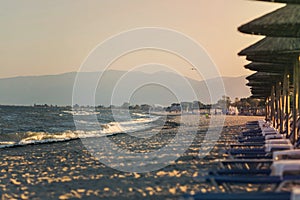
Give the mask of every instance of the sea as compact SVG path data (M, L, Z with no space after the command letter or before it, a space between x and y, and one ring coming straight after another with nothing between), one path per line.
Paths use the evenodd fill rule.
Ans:
M0 148L4 148L18 146L42 143L58 142L80 138L97 137L104 137L112 135L131 132L138 132L144 130L150 130L158 126L159 123L154 123L162 119L162 117L137 110L117 109L82 107L74 109L70 107L22 106L0 106Z

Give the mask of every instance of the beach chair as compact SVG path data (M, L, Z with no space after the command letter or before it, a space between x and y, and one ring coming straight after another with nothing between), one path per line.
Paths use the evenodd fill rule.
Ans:
M267 159L272 159L273 155L272 157L272 154L247 154L245 155L236 155L231 158L236 159L250 159L254 160Z
M231 191L230 185L245 184L266 186L267 185L271 185L278 190L277 192L263 192L241 193L227 194L229 193L212 193L206 194L200 193L191 196L187 195L188 198L205 200L206 199L242 199L275 199L300 199L300 192L296 193L286 192L278 192L280 190L281 186L290 181L300 181L300 160L283 160L286 159L293 158L300 159L300 150L292 150L293 146L288 139L283 139L283 135L278 134L273 128L268 127L261 130L262 132L251 133L251 130L246 131L241 134L245 138L239 137L243 144L233 144L228 152L229 153L245 159L238 160L240 159L218 161L221 167L222 168L209 173L209 175L204 177L204 180L213 184L218 189L221 185L226 191ZM264 158L266 153L268 154L268 158L272 155L272 159L258 159L258 157ZM255 159L249 159L249 157L253 157ZM203 180L203 177L199 178Z
M272 163L271 168L272 172L271 173L272 176L278 176L283 177L287 175L289 176L292 175L298 176L300 173L300 160L277 160Z
M257 156L253 156L253 158L241 159L232 159L220 160L216 161L219 165L219 169L229 169L227 170L234 169L242 169L246 170L249 169L257 169L255 170L269 168L274 161L285 160L300 160L300 149L291 149L293 150L288 150L273 152L273 155L271 155L266 159L265 157L261 158L257 158Z
M182 199L189 200L271 200L269 199L276 200L299 200L300 198L300 189L299 185L293 187L288 191L284 191L264 192L248 192L228 193L221 192L209 193L202 193L200 192L193 195L188 194L184 195Z
M255 192L247 193L243 192L245 193L198 193L194 195L185 195L184 194L183 199L190 200L271 200L294 200L290 197L292 196L291 192Z
M260 158L270 158L272 157L272 153L277 151L290 150L294 148L292 144L276 144L269 143L271 144L265 144L264 147L248 148L250 147L242 148L233 148L228 151L227 152L231 159L232 158L237 158L237 156L239 156L238 158L253 158L251 159Z
M292 150L287 150L275 152L273 154L273 161L284 160L292 160L299 159L300 161L300 149L296 149Z
M228 160L220 161L219 169L215 171L209 173L209 175L229 175L233 176L242 175L270 175L284 176L276 171L288 171L284 173L290 175L294 173L296 174L300 174L300 149L294 150L289 150L274 152L273 159L264 159L266 160L259 159L253 160L255 159L239 160L241 159L233 160ZM271 167L275 171L271 174Z
M256 175L258 176L240 175L236 176L230 175L210 175L203 177L198 178L200 179L194 179L199 181L200 182L204 182L209 183L213 186L220 192L219 188L223 188L227 192L232 192L237 190L237 185L241 188L244 188L241 186L247 186L251 185L252 187L255 185L257 186L257 190L260 191L272 190L273 191L280 191L283 186L288 183L293 182L298 182L300 185L300 175L296 175L274 176L270 176L260 175L262 176Z
M225 169L221 169L214 171L209 172L209 175L230 175L234 176L241 175L255 176L260 175L265 175L267 176L271 174L272 170L270 169L253 169L249 168L251 169L229 169L231 170Z
M245 170L243 171L252 170L257 170L270 169L271 165L272 165L273 161L272 159L234 159L232 160L226 160L216 161L219 165L217 170L229 170L227 171L234 170Z
M239 138L238 141L238 142L242 143L253 142L265 142L266 140L279 139L283 139L284 137L280 134L269 134L271 135L261 136L247 137L243 138Z
M231 150L233 148L238 148L255 147L261 147L265 145L266 144L291 144L290 140L288 139L274 139L272 140L266 140L262 142L243 143L239 143L231 144L230 145Z
M199 177L198 181L204 181L209 182L217 188L220 186L224 187L227 191L231 191L231 185L250 184L257 184L265 186L268 185L272 185L274 189L277 188L281 188L284 183L291 181L296 181L300 182L300 160L281 160L273 162L270 168L272 172L265 170L266 171L250 168L246 170L240 169L241 170L234 169L234 170L223 170L209 173L209 175L204 177ZM260 173L260 175L252 176L248 176L253 174L256 172ZM252 174L246 174L247 170ZM234 175L235 171L239 173ZM230 171L233 173L230 175Z

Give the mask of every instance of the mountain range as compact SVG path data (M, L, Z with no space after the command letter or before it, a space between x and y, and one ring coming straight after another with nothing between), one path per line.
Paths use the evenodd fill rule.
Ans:
M88 92L91 88L95 87L95 103L98 105L120 105L124 102L130 102L130 104L141 104L145 103L150 104L168 105L173 102L190 101L198 100L204 103L212 103L210 97L210 92L216 92L219 98L227 94L233 101L236 97L241 98L250 96L250 91L246 84L245 76L235 77L222 77L199 81L189 78L180 76L172 72L161 71L153 73L149 73L137 71L126 73L125 71L109 70L102 74L101 78L96 86L90 87L99 77L99 72L80 72L80 79L76 79L77 72L73 72L55 75L31 76L4 78L0 79L0 104L7 105L30 105L37 104L70 105L77 103L81 105L86 105L90 104ZM80 80L79 84L81 89L78 99L74 98L72 102L74 80ZM225 94L222 91L217 84L221 79L225 87Z

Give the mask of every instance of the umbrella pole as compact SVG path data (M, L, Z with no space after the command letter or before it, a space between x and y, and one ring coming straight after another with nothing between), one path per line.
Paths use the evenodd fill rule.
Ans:
M296 61L294 67L293 78L294 78L293 82L294 86L294 94L293 111L293 125L294 141L293 140L294 144L297 140L298 138L298 128L297 124L299 108L299 62L300 56L299 56Z
M283 99L284 101L283 92L283 82L280 82L279 84L280 86L279 93L280 91L279 96L279 101L280 117L280 133L283 133L284 127L284 106L283 102L284 104Z
M273 108L272 95L272 93L269 98L269 116L270 124L273 124L273 120L272 122L273 118L272 119L273 110L272 112Z
M269 97L267 97L265 101L265 120L268 121L269 117Z
M276 120L276 128L280 130L281 133L283 131L281 131L282 129L282 118L281 120L282 112L282 108L281 95L282 97L281 91L281 87L282 83L280 82L279 81L276 85L276 111L277 115Z
M284 131L286 132L286 136L289 137L290 131L289 119L290 107L289 89L289 78L288 69L286 68L284 73L283 88L282 103L283 101L283 112L282 116L284 124Z
M276 126L275 123L275 87L273 84L271 92L271 120L274 128Z

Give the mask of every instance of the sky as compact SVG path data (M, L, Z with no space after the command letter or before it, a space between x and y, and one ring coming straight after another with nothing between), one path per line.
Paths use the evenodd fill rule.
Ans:
M155 0L151 1L131 0L124 1L118 0L105 1L101 0L53 0L49 1L29 0L0 0L0 78L35 75L57 74L74 71L78 71L80 66L94 48L108 38L118 33L141 27L158 27L172 29L186 35L199 43L206 51L216 65L222 76L238 76L252 74L242 67L247 63L244 57L237 57L238 52L262 38L257 36L242 34L237 31L237 27L253 19L283 6L283 4L242 0L192 0L186 1L180 0ZM150 63L157 63L176 69L183 68L184 74L193 78L194 74L191 66L183 60L170 53L152 50L141 50L122 57L111 64L110 69L126 70L134 66Z

